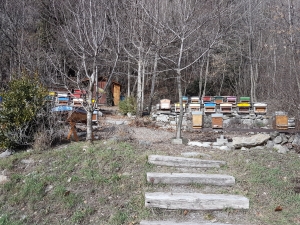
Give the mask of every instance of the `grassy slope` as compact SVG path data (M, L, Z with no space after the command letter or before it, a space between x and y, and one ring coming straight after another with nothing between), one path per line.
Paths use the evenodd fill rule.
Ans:
M151 154L149 150L139 149L128 143L112 143L104 141L98 141L91 147L82 142L69 144L49 151L39 152L20 152L8 158L0 160L0 168L10 177L10 182L0 185L0 207L1 213L0 224L107 224L111 225L130 224L137 224L142 219L153 219L159 214L158 210L144 209L144 191L151 190L152 186L146 184L145 172L157 169L147 163L147 155ZM295 183L292 178L300 177L300 163L299 156L293 153L283 155L267 150L257 151L243 151L215 152L214 158L228 161L227 167L221 168L222 172L236 177L237 183L232 189L228 189L227 193L246 195L250 200L250 210L245 213L246 220L254 224L300 224L300 195L294 192ZM29 164L23 163L21 159L33 159L35 163ZM206 219L215 218L217 214L207 213ZM281 206L283 211L275 211L276 206ZM234 216L234 211L229 212Z

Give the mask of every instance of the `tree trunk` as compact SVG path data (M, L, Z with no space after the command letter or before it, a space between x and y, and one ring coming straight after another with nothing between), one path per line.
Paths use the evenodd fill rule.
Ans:
M202 96L205 96L206 94L206 89L207 79L209 71L209 65L210 53L208 50L207 57L206 69L205 73L204 84Z
M157 72L158 56L159 58L158 53L159 52L156 52L154 60L154 64L153 73L151 81L151 89L149 99L148 113L150 114L152 107L152 103L154 95L155 86L156 80Z
M176 139L180 139L181 137L181 133L183 117L183 111L182 92L181 75L181 71L179 70L177 70L177 79L176 77L178 93L180 108L180 112L179 117L177 122L176 131Z

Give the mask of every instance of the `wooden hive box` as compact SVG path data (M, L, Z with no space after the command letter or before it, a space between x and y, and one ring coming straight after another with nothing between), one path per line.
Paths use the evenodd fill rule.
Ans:
M202 104L209 102L213 102L211 101L213 100L211 96L203 96L202 99Z
M95 109L92 115L92 122L98 122L98 109Z
M219 104L223 103L224 97L222 96L214 96L214 102L217 104Z
M77 98L73 99L73 106L78 107L82 107L83 103L83 99L81 98Z
M283 112L275 112L275 128L278 129L288 129L288 117L287 113Z
M220 112L223 113L232 113L232 104L230 103L223 103L221 104L220 105Z
M223 114L217 113L216 114L212 114L212 128L223 128Z
M171 109L171 105L170 102L172 102L168 99L164 99L160 100L160 109L164 110L165 109L169 109L167 110Z
M180 103L176 103L174 104L175 106L175 112L180 112ZM185 102L184 104L183 102L183 112L185 112L186 106Z
M227 96L226 98L226 102L231 103L233 105L235 105L237 101L237 100L236 96Z
M192 97L191 98L191 103L200 103L200 101L199 97L195 96L194 96Z
M192 117L193 129L201 129L203 126L203 113L200 111L196 111L192 112Z
M188 102L188 97L186 96L182 96L182 102L187 104Z
M267 111L267 104L265 103L255 103L253 104L254 112L254 113L261 114L265 114Z
M248 97L242 96L244 97L240 97L240 102L245 102L250 103L250 97Z
M196 111L200 111L200 103L191 103L189 104L190 110L191 112Z
M238 112L241 113L249 113L250 111L250 103L244 102L239 102L238 104L237 102Z
M68 105L69 101L69 99L68 94L57 94L57 96L56 101L58 105Z
M212 113L216 112L216 103L212 102L206 102L208 103L204 103L204 112Z

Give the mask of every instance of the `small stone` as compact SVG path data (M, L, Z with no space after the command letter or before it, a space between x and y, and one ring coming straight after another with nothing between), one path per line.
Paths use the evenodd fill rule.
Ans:
M271 149L274 147L274 142L270 140L268 142L267 140L266 148Z
M274 141L275 144L280 144L282 141L282 137L280 136L276 136L278 137L275 137L273 141Z
M22 162L20 163L27 164L33 164L35 161L32 159L24 159L20 161Z
M278 144L279 145L274 145L274 149L276 149L278 153L285 154L290 150L285 146L280 145Z
M4 184L8 182L9 181L8 177L4 175L0 175L0 184Z
M5 158L13 154L12 151L11 151L7 149L6 151L1 153L0 156L0 158Z

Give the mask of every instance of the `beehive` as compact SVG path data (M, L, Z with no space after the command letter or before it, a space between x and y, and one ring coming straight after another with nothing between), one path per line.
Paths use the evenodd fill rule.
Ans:
M98 122L98 109L96 109L93 111L92 118L92 122Z
M196 111L200 111L200 103L190 103L189 106L191 112Z
M243 102L250 103L250 97L248 97L242 96L244 97L240 97L240 102Z
M208 103L204 103L204 112L206 112L211 113L216 112L216 103L212 102L206 102Z
M78 107L82 107L83 101L83 99L81 98L75 98L77 99L73 99L73 106Z
M209 102L212 102L213 98L210 96L203 96L202 99L202 104Z
M217 113L216 114L212 114L212 128L223 128L223 114Z
M56 103L59 105L68 105L69 101L69 99L68 94L62 93L64 94L57 94Z
M194 96L192 97L191 98L191 103L200 103L200 101L199 97L195 96Z
M261 114L265 114L267 111L267 104L265 103L254 103L253 105L254 113Z
M160 109L164 110L167 109L169 110L170 108L171 110L171 106L170 102L172 102L168 99L164 99L160 100Z
M175 112L180 112L180 103L175 103ZM185 102L184 104L183 102L183 112L185 112L186 106Z
M223 103L224 97L222 96L214 96L214 102L217 104L219 104Z
M287 113L283 112L275 112L275 128L278 129L288 129L288 117Z
M236 99L237 100L236 96L227 96L226 98L226 102L231 103L233 105L237 104L236 103Z
M203 125L203 113L200 111L194 111L196 112L192 112L192 118L193 128L196 129L201 129Z
M182 102L186 104L188 103L188 97L186 96L182 96Z
M238 104L237 102L238 112L241 113L249 113L250 109L250 103L244 102L239 102Z
M224 103L220 104L220 112L223 113L231 113L232 111L232 104L230 103Z

